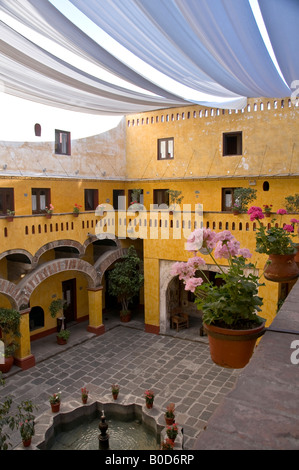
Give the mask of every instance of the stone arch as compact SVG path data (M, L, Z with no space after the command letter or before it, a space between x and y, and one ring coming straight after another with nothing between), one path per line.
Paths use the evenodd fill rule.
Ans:
M167 291L170 284L172 280L176 277L171 274L171 268L175 261L161 260L160 263L160 333L166 333L169 322L169 315L167 303ZM205 265L204 271L220 272L219 268L215 265Z
M77 241L70 239L64 239L60 240L56 240L48 243L42 246L35 254L32 260L32 265L35 269L38 264L40 258L45 252L53 249L59 247L65 246L74 248L78 250L79 256L85 255L84 254L85 250L81 243Z
M63 258L61 259L53 260L43 264L44 265L39 266L18 284L18 292L16 298L17 305L28 304L32 293L40 283L52 276L61 272L70 271L77 271L83 274L88 281L88 287L93 289L100 286L100 279L94 267L85 261L77 258Z
M16 300L19 294L19 287L13 283L7 280L1 279L0 280L0 293L7 297L11 303L12 307L12 308L16 309L20 308Z
M159 319L160 327L160 333L166 333L169 317L168 319L167 298L167 290L170 283L174 277L171 273L171 267L174 263L174 261L162 260L160 262L160 291L160 321Z
M25 256L29 259L30 263L32 264L33 259L33 255L26 250L22 249L12 249L1 253L0 256L0 260L10 255L21 254Z
M118 249L111 251L111 250L103 254L97 261L94 266L99 276L100 281L102 284L103 277L105 272L113 263L119 259L124 255L127 253L127 248L118 248Z
M90 235L86 241L84 242L83 247L85 253L87 247L91 244L97 241L99 241L99 238L95 235ZM117 238L116 238L112 240L117 248L121 248L121 243L119 239Z

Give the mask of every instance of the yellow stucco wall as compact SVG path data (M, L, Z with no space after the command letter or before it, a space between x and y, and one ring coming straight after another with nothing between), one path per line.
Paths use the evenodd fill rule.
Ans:
M247 215L235 216L227 212L222 212L222 189L244 186L257 189L257 197L253 205L273 204L273 212L285 205L285 197L299 192L299 162L298 107L288 105L288 101L261 99L249 100L250 110L232 112L193 106L127 116L116 129L94 137L72 142L72 156L58 156L53 153L53 143L31 144L0 143L0 159L2 163L10 163L0 176L0 188L13 187L16 216L12 223L0 218L0 230L1 252L4 256L0 261L0 274L3 279L7 278L7 252L23 250L33 257L41 248L53 241L62 240L73 240L83 245L88 243L90 235L95 233L96 224L100 217L84 210L84 189L97 189L99 202L113 203L113 189L124 190L127 198L131 189L142 188L145 209L149 210L154 201L153 196L154 189L174 189L182 191L184 197L182 204L190 204L193 220L195 204L203 204L203 222L218 231L224 230L227 224L243 247L248 247L254 255L252 260L261 273L267 256L255 253L255 233ZM129 238L120 241L122 246L128 246L133 243L143 253L145 278L144 289L145 323L158 327L160 320L160 260L178 261L187 259L189 255L185 250L185 238L173 239L173 229L157 226L158 238L150 238L150 215L147 215L143 231L144 241L133 241ZM77 281L77 314L79 318L88 315L88 295L86 278L77 272L58 273L37 286L31 295L30 306L39 305L45 310L45 327L39 331L44 332L54 327L57 322L50 317L48 307L54 295L61 297L61 281L75 277ZM31 188L50 188L54 213L50 221L41 215L32 215L31 200ZM279 289L277 284L266 281L266 286L260 289L264 300L263 314L270 322L275 315ZM242 155L222 156L223 132L242 132L243 144ZM161 161L157 159L157 139L174 137L174 159ZM51 247L40 256L39 265L56 257ZM93 249L90 243L81 259L93 264ZM81 213L77 219L71 213L75 203L82 206ZM0 294L0 305L9 307L10 303L4 295ZM105 280L103 280L102 304L105 308ZM269 182L269 190L264 191L264 181ZM285 216L282 221L288 222L289 218ZM160 238L167 235L169 229L169 238Z
M271 176L297 174L299 162L299 138L296 125L298 117L299 108L292 104L289 106L288 99L278 101L271 99L262 98L249 101L250 110L238 111L220 110L195 106L157 111L136 115L127 116L127 144L126 148L127 164L127 177L133 179L152 179L195 178L228 177ZM223 132L243 132L243 148L242 155L222 157L222 144ZM157 139L174 137L174 158L166 160L157 160ZM261 110L261 103L265 109Z
M249 107L241 111L220 110L195 106L165 110L127 116L127 178L132 180L126 186L143 188L144 204L148 211L153 201L153 189L172 189L181 191L184 198L181 204L191 204L193 210L196 203L202 204L204 213L204 226L208 221L212 229L214 222L216 231L224 230L226 222L243 247L248 247L254 255L252 259L261 273L268 257L255 253L255 234L248 216L244 214L237 217L222 211L222 188L249 187L257 190L257 199L251 204L261 207L265 204L272 204L273 211L285 206L285 197L299 192L299 149L298 118L299 108L289 103L289 99L277 100L261 98L256 100L249 100ZM147 299L153 299L153 285L159 290L155 264L159 259L172 260L186 260L189 255L184 248L184 240L151 240L147 238L144 242L144 252L146 276L150 281L145 283L146 322L157 325L159 306L154 303L147 306ZM265 280L265 286L260 289L264 302L262 313L270 322L276 314L279 285ZM222 156L222 146L223 132L241 132L243 149L242 155ZM157 140L163 138L174 138L174 159L157 160ZM281 221L288 224L290 217L285 216ZM269 190L264 190L264 182L269 182ZM247 221L250 227L246 230Z

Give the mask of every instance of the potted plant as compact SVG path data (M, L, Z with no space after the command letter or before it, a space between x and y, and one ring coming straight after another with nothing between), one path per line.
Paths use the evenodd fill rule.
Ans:
M119 385L117 384L112 384L111 388L112 390L112 395L115 400L118 398L119 390Z
M140 197L143 191L142 189L138 189L136 188L132 190L131 195L131 201L129 207L129 211L135 211L143 209L143 204L141 204L140 199Z
M170 212L168 213L172 214L175 211L176 205L179 205L183 199L185 197L181 195L182 191L176 190L168 190L166 191L169 195L169 199L170 207L169 206Z
M135 247L130 246L127 253L122 257L120 261L115 264L113 269L109 273L109 292L111 296L116 296L121 303L122 308L120 314L121 321L129 321L131 313L129 309L129 306L134 297L138 295L144 279L143 275L140 271L141 265L141 261L136 252Z
M241 208L239 202L235 202L233 205L232 211L233 209L233 214L236 215L240 214L241 210Z
M146 390L144 393L146 403L146 407L149 409L153 407L154 397L154 392L151 390Z
M161 444L161 450L173 450L174 448L174 441L168 438L166 438L166 440L165 438Z
M297 230L297 235L299 235L299 219L292 218L290 221L294 228L294 232L295 230L295 226L297 226L296 232ZM298 266L299 264L299 245L298 241L297 244L295 241L296 251L297 249L294 260L297 264Z
M61 392L57 392L50 396L49 400L51 405L52 412L58 412L60 408L61 398Z
M4 373L8 372L12 366L14 361L13 356L14 353L19 346L17 340L21 336L20 331L20 327L21 315L17 310L13 309L4 308L0 308L0 327L2 336L2 340L4 344L4 361L0 361L0 371Z
M256 232L256 252L268 255L268 260L264 271L264 275L267 280L278 282L287 282L298 277L299 275L299 269L295 261L295 256L297 252L297 245L292 241L294 229L293 224L284 224L283 226L280 220L280 227L276 222L276 217L271 220L271 225L266 227L259 221L265 217L260 207L252 206L248 211L251 221L258 221L259 227ZM279 209L276 213L282 217L288 212L284 209Z
M285 197L286 204L285 205L287 211L290 212L299 212L299 194L295 194L294 196L289 196Z
M187 238L187 250L196 254L202 246L207 250L210 257L219 270L215 277L217 281L216 285L208 279L204 271L205 260L197 255L193 256L186 262L178 262L173 265L171 271L173 275L178 275L183 281L186 289L194 293L197 308L202 311L203 328L208 335L211 357L214 362L222 367L241 368L248 363L253 352L257 338L263 334L265 320L256 313L261 311L262 300L258 295L258 288L262 285L259 281L259 277L255 273L255 266L245 261L252 256L249 250L240 248L240 244L228 230L217 233L209 229L197 229ZM218 263L216 259L225 259L228 265L224 267Z
M45 213L46 217L46 218L50 219L52 217L53 209L54 211L54 207L51 203L48 208L46 205L45 209L46 215Z
M81 388L81 395L82 403L85 404L87 403L88 397L89 392L87 391L86 387L82 387L84 388Z
M8 209L7 210L6 220L9 222L12 222L14 220L15 212L15 211Z
M33 404L31 400L25 400L27 401L22 401L20 405L18 405L18 413L16 417L18 421L18 425L20 432L24 448L30 446L32 438L35 433L35 420L34 422L35 417L32 413L34 408L38 408Z
M78 217L80 210L82 207L82 206L76 203L75 204L73 208L73 215L76 217Z
M169 439L174 442L177 436L178 432L178 428L176 423L173 423L173 424L166 427L166 433Z
M9 372L14 362L14 354L17 349L18 349L19 345L15 342L6 342L8 341L4 342L4 355L2 359L0 355L0 372L5 373Z
M272 205L266 205L268 204L264 205L263 204L264 212L264 213L266 217L270 217L271 215Z
M167 407L167 409L165 413L165 420L167 425L170 425L174 423L175 417L174 410L175 412L175 405L174 403L170 403Z
M61 329L59 333L57 333L57 343L61 345L63 345L67 344L68 338L69 340L70 332L68 329Z
M26 420L24 422L20 422L20 432L24 448L30 446L32 437L34 434L34 421L30 421Z
M60 329L65 329L66 325L65 322L65 318L63 314L63 311L67 306L67 304L65 300L58 298L59 299L54 299L49 306L50 313L52 318L55 318L59 312L62 312L61 316L57 318L57 331L60 331Z
M238 188L234 188L234 200L236 205L237 203L237 206L239 213L246 213L249 203L256 199L256 190L252 188L247 188L242 187Z

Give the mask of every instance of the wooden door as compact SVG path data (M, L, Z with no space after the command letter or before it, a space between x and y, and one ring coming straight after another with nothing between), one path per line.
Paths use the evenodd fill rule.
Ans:
M66 324L76 320L77 313L76 310L76 278L68 280L62 282L63 299L66 301L66 307L64 311L64 315L66 319Z

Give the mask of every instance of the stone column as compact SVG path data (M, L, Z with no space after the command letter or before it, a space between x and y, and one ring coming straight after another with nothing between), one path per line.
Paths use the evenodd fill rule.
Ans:
M102 321L102 293L103 287L101 286L97 288L88 288L89 314L89 324L87 330L97 335L101 335L105 332L105 328Z
M35 357L31 353L30 329L29 326L29 314L31 309L29 307L28 309L20 311L21 316L20 329L21 336L22 337L18 338L19 347L16 352L14 358L14 363L18 366L23 370L27 370L35 365Z

